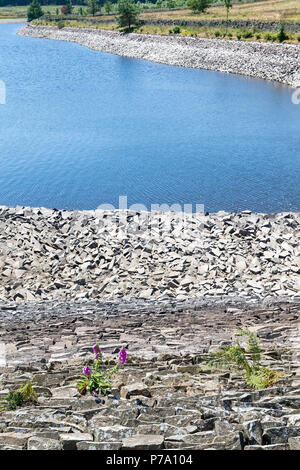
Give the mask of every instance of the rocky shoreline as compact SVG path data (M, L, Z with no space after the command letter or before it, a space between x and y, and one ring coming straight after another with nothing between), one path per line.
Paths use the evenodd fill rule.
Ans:
M20 29L18 35L74 42L93 49L128 57L139 58L171 65L212 70L228 73L242 74L251 77L276 81L295 88L300 86L300 46L295 44L280 44L218 39L211 39L187 37L151 35L146 35L133 33L125 34L114 31L65 27L61 29L54 27L28 24Z
M300 351L299 304L280 302L269 306L259 303L254 305L204 304L190 302L148 301L125 302L121 301L84 303L54 302L5 303L0 305L0 344L5 343L4 363L0 364L0 399L9 391L31 380L39 397L36 404L0 413L0 450L133 450L142 449L207 450L300 450L300 407L299 388L300 380L299 357ZM264 364L285 374L274 386L261 390L252 390L246 387L241 373L206 368L202 361L208 353L233 340L233 333L240 327L249 328L258 333L266 352ZM92 346L98 340L106 359L115 360L121 347L126 347L129 361L115 377L110 394L100 399L88 395L80 396L76 387L83 365L93 358Z
M95 211L67 211L54 209L0 206L0 301L32 301L65 300L86 301L96 299L175 299L179 301L193 298L200 299L208 297L253 300L289 299L295 301L300 298L299 269L299 213L258 214L247 211L240 213L219 212L214 214L169 212Z
M240 213L194 214L121 211L67 211L51 209L1 206L0 214L0 400L28 381L32 383L38 398L36 403L0 413L0 450L246 450L300 450L300 402L299 395L300 373L300 311L297 261L299 213L266 214ZM265 351L262 365L285 374L273 386L260 390L248 389L241 371L215 369L204 362L208 354L235 341L234 334L239 328L248 328L259 336ZM92 345L98 342L106 359L114 363L121 348L126 348L129 360L114 378L107 397L80 396L77 387L83 367L93 360Z

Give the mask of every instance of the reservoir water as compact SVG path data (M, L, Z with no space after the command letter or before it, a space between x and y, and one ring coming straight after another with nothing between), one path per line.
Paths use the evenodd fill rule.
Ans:
M129 204L140 203L150 208L150 204L204 204L206 211L238 211L246 209L259 212L271 212L299 210L300 132L300 105L292 104L292 89L270 82L216 72L175 67L93 51L75 44L41 39L21 37L16 34L20 24L0 24L0 80L6 91L6 104L0 104L0 205L23 205L81 209L94 209L105 202L118 206L118 196L127 195Z

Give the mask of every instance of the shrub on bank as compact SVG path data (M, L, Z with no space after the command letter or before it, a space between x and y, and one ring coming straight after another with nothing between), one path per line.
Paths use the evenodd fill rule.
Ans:
M63 5L61 8L61 12L63 15L67 15L69 11L68 8L68 6L67 5Z
M249 30L244 30L242 33L242 37L245 39L249 39L253 37L253 31Z
M188 0L187 5L193 12L194 13L203 13L211 6L212 0Z
M173 27L175 28L169 29L169 34L180 34L181 32L181 28L178 26Z
M267 41L269 41L273 40L273 36L269 33L267 33L264 35L264 39Z
M285 33L284 26L285 25L281 24L277 35L278 42L280 42L280 43L287 39L288 39L288 37Z

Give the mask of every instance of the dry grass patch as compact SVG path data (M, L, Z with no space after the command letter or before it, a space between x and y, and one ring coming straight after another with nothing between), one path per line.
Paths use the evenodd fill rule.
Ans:
M230 11L230 19L235 20L245 20L252 19L273 21L271 20L300 21L300 4L299 0L267 0L261 2L245 4L235 4ZM157 20L162 19L192 20L199 19L222 19L226 20L226 11L224 6L216 6L208 9L206 14L194 14L190 9L162 12L151 12L142 14L140 18L147 19L153 19Z

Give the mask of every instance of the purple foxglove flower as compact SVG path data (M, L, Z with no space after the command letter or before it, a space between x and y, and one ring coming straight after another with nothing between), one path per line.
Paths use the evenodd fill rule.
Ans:
M93 346L93 350L95 355L95 359L98 359L100 350L98 345L97 344Z
M84 367L83 370L83 374L88 377L92 376L91 375L91 372L89 368L90 367Z
M127 359L127 351L125 349L121 349L120 353L119 354L119 361L122 366L126 361Z

